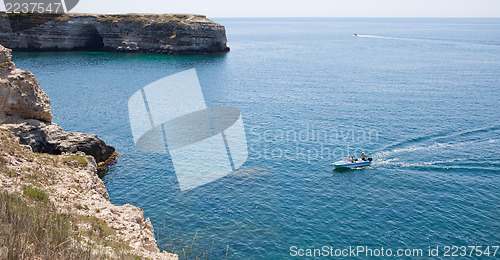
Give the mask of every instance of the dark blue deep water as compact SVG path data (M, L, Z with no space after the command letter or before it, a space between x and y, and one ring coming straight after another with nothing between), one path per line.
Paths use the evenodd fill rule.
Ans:
M54 120L66 130L97 134L122 155L103 179L114 204L130 203L142 208L158 231L161 248L166 249L196 239L195 245L209 253L213 244L213 256L224 257L229 244L228 259L276 259L291 258L290 247L305 248L364 246L372 248L422 248L427 255L428 246L499 246L500 237L500 19L216 19L226 27L231 52L219 55L189 56L76 52L66 53L30 53L14 52L14 60L19 68L32 71L51 98ZM189 191L180 191L170 160L167 155L142 153L135 149L129 124L127 102L132 94L153 81L190 68L196 69L208 105L229 105L240 109L247 132L249 159L240 170L217 181ZM373 166L361 170L333 171L333 162L348 155L358 156L362 150L374 158Z

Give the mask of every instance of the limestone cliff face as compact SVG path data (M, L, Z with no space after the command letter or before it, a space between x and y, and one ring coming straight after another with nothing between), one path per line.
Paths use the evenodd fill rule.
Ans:
M47 194L60 213L82 216L86 219L90 216L101 220L112 230L112 234L104 238L107 241L113 241L117 243L125 243L125 249L139 256L151 259L178 259L177 255L159 251L157 246L153 227L149 219L145 219L143 210L129 204L118 206L112 204L103 182L97 175L97 162L105 160L114 153L114 148L107 145L95 135L89 135L84 133L66 132L59 126L51 122L52 117L49 98L40 87L32 73L17 69L11 59L11 50L0 45L0 191L22 195L24 187L29 186L37 187ZM85 236L81 246L95 245L101 250L113 256L114 252L108 243L86 243ZM75 221L82 235L94 228L86 222ZM120 259L116 255L110 259Z
M106 15L88 14L10 14L0 13L0 44L15 50L50 51L79 50L141 52L163 53L170 54L198 54L226 52L230 50L226 44L226 35L224 26L211 21L202 15L180 14L165 14L161 15L147 14Z
M4 125L0 125L0 192L5 192L22 196L24 187L30 186L35 187L47 194L49 199L59 213L68 214L74 217L74 224L78 227L77 231L83 238L82 242L73 241L83 247L94 246L92 250L108 255L107 259L122 259L111 245L119 243L124 245L124 249L130 253L148 259L177 260L178 256L158 249L154 233L154 229L148 217L144 220L144 210L129 204L120 206L114 205L109 201L109 196L103 182L96 174L97 164L92 156L87 156L81 152L74 154L66 154L56 155L33 153L30 147L25 145L19 145L19 139L3 129ZM111 230L108 235L100 234L107 243L96 240L88 234L95 228L82 219L90 218L96 218L105 223L105 227Z
M40 87L34 76L31 72L17 69L11 59L11 50L0 45L0 125L20 138L21 144L25 144L30 146L34 152L56 154L60 154L64 152L69 152L73 153L79 151L83 152L94 157L97 162L104 162L114 154L115 149L107 144L96 136L83 133L69 132L64 131L59 125L51 122L52 118L49 98L46 94Z
M20 143L30 146L34 152L54 154L69 153L75 153L79 151L91 156L98 162L103 162L112 156L115 151L113 147L109 146L96 135L92 135L76 132L69 132L65 131L58 125L54 123L47 123L32 119L26 120L7 120L0 126L7 129L16 136L20 138Z
M50 106L50 99L40 87L34 76L31 72L16 69L15 65L11 60L11 51L8 49L0 45L0 113L1 113L11 116L17 116L24 119L35 119L51 123L52 117Z

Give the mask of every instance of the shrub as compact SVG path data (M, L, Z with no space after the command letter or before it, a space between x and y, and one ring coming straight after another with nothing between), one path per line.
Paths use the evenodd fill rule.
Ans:
M23 194L27 196L32 199L39 201L44 201L48 200L48 195L44 193L44 192L32 187L29 186L24 190Z
M84 156L74 154L76 155L70 155L70 156L63 159L62 158L62 162L66 164L71 165L75 164L81 167L83 167L87 166L88 162L86 158Z
M81 248L73 246L70 242L70 232L71 224L67 215L57 214L53 206L47 201L41 201L37 200L34 205L29 205L21 198L17 196L4 193L0 193L0 235L0 248L7 247L7 259L60 259L75 258L89 259L87 252ZM44 193L31 192L36 189L30 189L27 194L42 194Z

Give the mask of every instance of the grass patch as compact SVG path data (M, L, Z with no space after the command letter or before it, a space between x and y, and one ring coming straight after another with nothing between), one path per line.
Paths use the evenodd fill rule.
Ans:
M80 259L84 260L111 259L143 259L138 256L130 253L128 244L121 241L117 242L106 238L108 235L113 235L117 232L110 228L101 220L94 217L79 216L75 217L70 215L57 213L54 205L47 200L40 201L38 200L28 203L21 197L3 192L0 195L0 259ZM74 224L80 221L91 224L92 228L89 232L78 233L78 227ZM114 256L96 250L95 243L113 248ZM89 237L92 242L86 246L82 245L81 235Z
M10 62L2 62L4 63L0 63L0 68L7 68L9 67L14 63Z
M14 31L20 31L35 28L48 22L52 21L61 22L65 22L70 19L69 15L65 14L50 14L28 13L17 13L13 14L7 14L8 19L13 30Z
M131 22L142 23L146 22L151 18L147 15L135 14L125 14L123 15L106 15L100 16L96 19L98 22L111 23L118 23L116 22L129 23Z
M2 129L0 129L0 172L5 175L11 177L17 175L12 170L7 167L8 161L4 156L13 155L17 153L21 150L19 144L13 141L14 140L14 136L6 130Z
M0 248L7 248L7 259L68 259L72 258L77 259L90 259L91 253L71 243L71 223L68 215L57 214L54 207L47 201L38 201L33 205L29 205L21 198L17 196L4 193L0 193Z
M7 167L7 161L1 154L0 156L0 172L6 176L11 177L18 175L13 171Z
M17 177L21 184L21 192L17 195L9 194L0 189L0 259L108 259L138 259L138 257L130 252L132 248L126 243L116 237L116 231L110 227L101 219L91 216L72 215L58 213L56 208L49 198L51 188L50 183L58 179L51 177L57 174L52 167L62 167L66 164L76 167L89 165L86 156L76 154L64 155L50 155L34 153L19 145L16 138L6 130L0 129L0 171L4 176ZM76 206L89 212L90 206L78 204ZM17 160L26 163L20 167L13 164ZM70 185L81 193L84 189L76 185ZM14 172L9 167L16 167ZM62 199L69 198L63 196Z
M23 192L24 195L32 199L39 201L47 201L49 196L45 193L42 191L30 186L27 186Z
M102 220L94 216L79 215L77 220L79 223L83 223L90 224L91 228L86 232L82 234L95 242L112 248L117 252L121 252L120 259L124 258L131 259L137 259L135 255L129 254L124 254L122 253L132 249L127 242L121 240L117 241L109 238L116 235L116 230L111 228Z
M71 156L62 159L62 162L68 165L72 166L76 166L83 167L87 166L88 162L85 156L79 155L73 154L75 155L69 155Z
M113 236L116 235L116 230L113 229L108 226L107 225L104 221L96 217L92 216L78 215L78 222L82 223L86 223L90 224L92 228L90 233L89 234L90 236L97 235L102 238L105 238L109 236Z
M23 152L23 150L19 144L15 141L15 137L9 132L7 130L1 129L0 132L0 137L1 135L0 142L1 140L0 148L0 152L7 154L13 155L17 153Z
M7 161L4 157L0 155L0 167L6 167Z
M188 21L192 15L182 14L168 14L154 15L140 14L136 14L130 13L132 14L116 15L102 15L97 17L96 20L103 23L140 23L144 25L144 26L148 26L154 24L170 24L174 26L178 25L185 26L190 22Z

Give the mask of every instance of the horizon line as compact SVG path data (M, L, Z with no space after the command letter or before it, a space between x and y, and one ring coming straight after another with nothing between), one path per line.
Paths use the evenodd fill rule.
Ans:
M407 19L405 18L414 19L459 19L463 18L464 19L500 19L500 16L496 17L478 17L474 16L466 17L468 16L452 17L441 17L437 16L429 17L414 16L409 17L385 16L245 16L235 17L225 16L223 17L210 17L213 18L229 18L233 19L242 18L350 18L354 19L359 18L378 18L401 19Z
M457 18L490 19L500 19L500 16L213 16L213 18L399 18L434 18L438 19ZM106 13L100 12L85 12L78 11L74 12L63 12L69 14L75 13L76 14L95 14L112 15L135 14L154 14L158 15L163 14L182 14L201 15L209 17L208 15L200 13L174 12L161 12L157 13L143 12L115 12L117 13L110 12ZM6 13L6 10L0 9L0 13Z
M377 19L383 18L392 19L500 19L500 16L435 16L237 16L209 16L205 14L197 13L173 12L158 13L140 12L126 12L116 13L108 12L110 13L94 12L66 12L60 14L92 14L113 15L136 14L144 15L149 14L155 15L168 14L181 14L200 15L215 19L227 19L225 18L234 19L252 19L261 18L268 19L291 18L345 18L354 19L358 18ZM1 10L0 8L0 13L5 13L6 15L6 10Z

